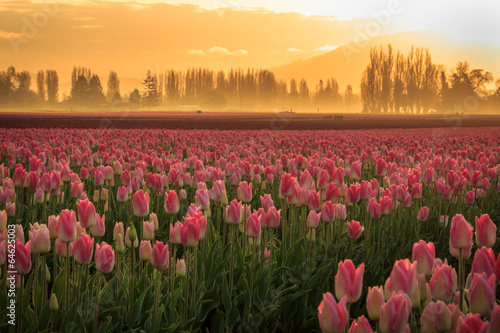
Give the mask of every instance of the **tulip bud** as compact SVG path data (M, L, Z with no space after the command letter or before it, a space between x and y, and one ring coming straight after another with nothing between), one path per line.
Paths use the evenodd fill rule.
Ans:
M186 267L185 260L183 259L177 259L176 268L176 275L179 276L186 276Z
M55 294L53 292L50 299L49 307L51 311L57 311L59 308L59 306L57 298Z

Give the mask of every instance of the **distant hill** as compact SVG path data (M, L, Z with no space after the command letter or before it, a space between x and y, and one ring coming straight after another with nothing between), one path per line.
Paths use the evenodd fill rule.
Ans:
M467 60L473 68L481 68L491 72L495 78L500 78L500 47L482 44L460 43L455 43L445 36L441 36L434 33L418 31L420 32L407 32L376 37L369 39L360 44L352 43L341 46L327 53L307 59L299 60L292 63L272 68L278 79L284 79L288 81L292 78L299 80L304 77L307 81L310 89L314 90L320 79L324 80L333 77L338 81L341 91L345 90L347 85L351 84L354 90L358 92L361 76L369 61L370 48L384 46L385 49L388 43L392 45L394 54L399 50L406 55L410 50L412 45L428 48L431 54L434 63L443 64L448 69L453 68L458 61Z

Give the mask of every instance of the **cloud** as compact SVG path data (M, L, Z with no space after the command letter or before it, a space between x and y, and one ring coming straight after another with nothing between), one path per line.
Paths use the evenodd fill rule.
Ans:
M249 52L243 49L239 49L234 51L230 51L226 48L217 46L215 46L208 49L208 52L213 54L228 55L232 56L235 55L245 55Z
M304 50L293 47L291 47L286 50L293 53L297 53L304 52Z
M339 47L341 45L330 45L328 44L323 46L319 48L314 49L317 51L331 51Z
M206 56L206 53L202 50L198 50L192 49L187 52L189 55L193 55Z
M18 33L8 32L1 30L0 31L0 39L6 39L22 37L23 35L23 33Z

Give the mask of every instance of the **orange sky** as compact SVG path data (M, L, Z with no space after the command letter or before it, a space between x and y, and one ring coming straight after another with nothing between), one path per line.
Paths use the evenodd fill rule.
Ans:
M39 0L35 2L23 1L5 1L0 4L0 63L3 70L9 65L35 72L39 69L55 69L59 71L61 85L69 81L71 68L76 65L89 67L104 78L112 68L123 78L141 78L147 70L160 71L200 66L226 70L232 67L270 68L324 53L338 46L352 42L360 28L377 22L376 14L391 9L387 1L360 1L342 2L315 0L311 1L214 0L169 1L114 2L94 1L61 1L54 3ZM380 24L376 35L385 35L407 30L432 29L449 34L451 38L455 38L453 31L463 29L464 22L459 13L439 5L424 18L419 19L413 2L401 0L387 24ZM490 19L491 13L483 11L482 21L469 22L468 33L455 34L474 40L474 29L482 29L491 24L493 29L497 27L496 19ZM497 30L483 34L480 42L499 45ZM445 29L441 29L430 19L440 15ZM451 18L443 13L454 13Z

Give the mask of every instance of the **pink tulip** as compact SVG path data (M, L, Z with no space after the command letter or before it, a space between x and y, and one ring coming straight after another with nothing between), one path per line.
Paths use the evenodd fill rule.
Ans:
M495 297L496 279L495 275L490 275L489 279L485 273L479 274L475 273L473 276L471 285L469 290L470 306L470 313L477 313L484 317L488 317L492 313L495 302Z
M199 238L200 240L204 239L207 227L207 222L205 216L200 212L193 212L192 215L189 215L189 214L185 217L187 218L191 216L197 218L200 229Z
M282 197L286 197L292 194L292 192L296 179L289 174L285 173L281 175L280 182L280 196Z
M115 261L115 254L111 246L106 243L105 241L100 244L96 244L95 259L96 269L100 272L104 274L109 273L113 270Z
M321 220L324 222L328 222L326 223L333 222L335 219L335 204L329 201L325 201L321 207Z
M360 195L361 199L366 201L372 198L373 198L373 192L372 185L370 182L366 181L362 181L360 187Z
M235 199L227 206L226 207L225 222L229 224L237 224L241 223L242 217L242 204Z
M330 201L334 203L337 203L339 199L340 194L340 190L334 183L330 183L324 192L323 199L326 201Z
M5 206L5 211L8 217L12 217L15 216L16 208L16 204L14 203L6 203Z
M473 228L465 219L462 214L457 214L452 220L451 224L450 235L450 242L453 248L460 249L464 249L469 247L472 242L472 234Z
M142 238L145 240L152 240L154 237L154 223L153 221L149 222L147 221L143 221L143 231Z
M87 264L91 261L93 253L94 239L90 237L90 236L86 234L82 234L74 243L72 250L72 254L76 262L80 264Z
M384 159L380 158L376 161L376 173L378 177L387 175L387 163Z
M359 299L361 295L363 279L364 267L364 262L356 269L352 261L348 259L344 261L339 263L338 271L335 277L335 294L338 299L342 299L346 295L346 303L354 303Z
M421 239L418 243L414 243L413 247L412 256L412 261L417 263L417 274L424 274L428 276L432 275L432 269L434 264L435 256L435 248L432 242L427 243Z
M176 191L172 190L171 190L167 193L166 191L165 193L164 208L167 213L173 215L178 213L180 208L180 205L178 196Z
M146 217L149 213L149 203L150 199L148 193L141 190L135 192L132 198L133 211L135 216L140 217Z
M194 247L198 244L200 235L200 228L198 220L196 217L188 217L185 221L181 231L181 238L182 244L186 247Z
M487 248L483 246L483 247L477 250L474 256L474 259L471 270L472 277L476 273L480 274L485 272L487 277L493 274L495 274L496 264L494 253L491 248Z
M344 168L340 167L336 169L335 170L332 176L332 180L335 185L339 187L341 187L344 183Z
M418 221L422 221L422 222L426 220L428 216L429 212L429 210L426 206L422 206L424 207L421 207L417 214L417 217L416 217Z
M460 258L460 254L461 254L463 259L469 259L471 254L471 251L473 243L471 242L468 247L460 250L453 247L451 243L451 239L450 237L449 244L449 250L451 255L458 259Z
M491 315L490 320L490 332L500 332L500 305L496 304L494 305L494 309Z
M348 316L346 305L346 298L341 299L340 302L337 303L334 297L331 293L327 292L324 296L322 301L318 307L318 316L319 322L322 332L327 333L342 333L347 325L349 314Z
M371 333L373 332L371 328L370 324L366 318L362 314L358 319L353 321L349 330L348 333Z
M496 226L491 219L488 214L483 214L480 218L476 217L475 219L476 233L476 243L478 247L484 246L490 248L495 244L497 227Z
M95 217L96 212L93 203L87 199L77 203L78 217L79 221L81 224L83 228L89 228L96 224Z
M117 194L117 201L120 202L126 202L128 199L129 192L129 188L126 186L120 186L122 187L118 187Z
M250 214L247 219L246 226L246 233L248 237L252 238L256 238L260 237L261 229L261 217L254 213L255 214Z
M123 237L125 234L123 222L116 222L113 231L113 240L116 241L118 237L118 234L121 234Z
M49 231L45 225L39 225L36 222L31 228L29 232L29 238L31 242L31 253L37 254L40 253L47 253L50 251L51 247Z
M346 210L346 206L342 204L338 203L336 203L335 206L335 218L342 221L345 221L347 213Z
M95 225L90 228L90 230L91 234L95 237L103 237L105 234L105 215L103 214L101 218L98 213L95 214L95 218L96 222Z
M14 227L15 231L14 230L15 238L16 239L17 239L21 241L23 243L25 243L25 240L23 228L20 224L16 224Z
M31 269L30 242L29 240L25 245L17 239L15 241L15 271L21 275L25 275L29 273Z
M58 238L58 234L57 227L59 217L54 215L50 215L48 219L48 226L50 239L54 239Z
M279 227L280 223L280 218L281 208L280 210L276 210L274 206L270 208L265 216L265 222L266 226L271 228L275 228Z
M325 170L321 170L317 178L317 189L320 190L326 190L327 187L330 180L330 177L327 171Z
M314 210L310 210L309 214L308 214L306 222L306 226L309 228L317 228L321 219L321 213L318 213Z
M355 240L359 238L364 230L364 229L358 221L353 220L348 224L347 229L347 233L350 238Z
M210 196L207 190L206 190L202 188L197 190L195 196L195 205L198 207L203 211L209 210L210 206Z
M385 302L384 292L382 287L368 287L368 293L366 303L367 312L369 316L372 320L376 321L380 319L380 311L382 306Z
M376 219L380 218L381 214L381 208L380 204L376 202L376 199L372 198L368 200L368 203L367 210L371 218Z
M482 322L480 314L469 314L464 318L462 317L458 319L457 333L486 333L490 332L490 326L489 322Z
M379 201L381 211L381 215L389 215L391 212L393 204L391 198L387 196L383 196Z
M397 292L401 291L409 296L413 295L417 286L417 262L412 263L407 259L396 261L390 276L390 280L389 289L393 292Z
M152 249L151 244L149 240L142 240L140 245L139 248L139 257L141 261L147 261L151 260L151 251Z
M355 162L354 161L351 165L350 179L353 180L357 180L361 179L361 163Z
M0 232L4 232L2 231L6 230L7 222L7 214L5 210L1 211L0 212Z
M66 243L73 242L76 238L76 216L75 212L67 209L62 210L59 216L56 228L58 232L58 237L61 242Z
M166 245L161 242L157 241L156 242L154 246L151 251L151 262L154 267L160 270L164 270L168 267L169 261L169 257L168 244Z
M262 196L260 197L261 201L261 205L264 210L265 213L267 213L271 207L274 207L274 204L270 194L264 194L263 198Z
M406 327L408 323L408 318L412 307L412 303L410 299L407 294L401 293L393 293L392 295L386 303L382 305L380 312L379 328L382 333L405 332Z
M437 266L434 270L433 274L429 282L429 286L431 294L433 299L440 300L447 302L451 301L457 288L457 275L455 269L446 264L441 265L443 266Z
M173 226L171 224L170 227L169 241L173 244L182 244L181 235L182 228L183 226L181 222L177 221Z

